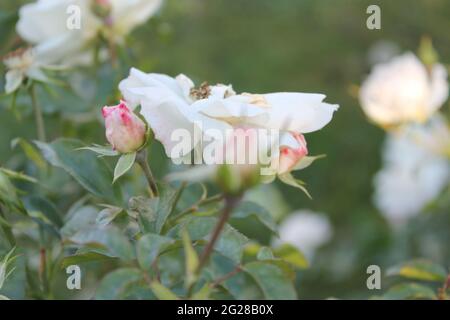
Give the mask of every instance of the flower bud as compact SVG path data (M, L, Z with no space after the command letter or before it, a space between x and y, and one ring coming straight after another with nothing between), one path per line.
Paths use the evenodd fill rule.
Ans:
M123 100L119 105L109 107L107 106L103 107L102 113L105 120L106 132L106 137L107 139L114 149L121 153L128 153L136 151L145 144L146 136L146 124L136 115L130 110Z
M279 174L290 172L301 159L308 154L307 145L305 138L302 134L293 134L293 136L298 143L299 147L295 149L290 147L284 146L280 148L280 154L278 159L278 163L277 172Z

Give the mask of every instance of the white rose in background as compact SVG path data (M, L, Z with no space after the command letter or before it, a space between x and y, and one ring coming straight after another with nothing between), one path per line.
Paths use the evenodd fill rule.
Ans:
M427 125L410 126L404 130L392 133L387 136L383 153L384 166L377 174L374 179L375 190L374 199L375 204L391 224L396 225L404 224L410 217L418 215L426 205L440 194L450 181L450 165L448 159L448 155L450 143L450 133L444 119L437 114Z
M280 238L273 241L274 246L286 243L293 245L303 252L309 259L312 259L316 250L331 239L332 235L332 226L326 216L309 210L298 210L287 216L281 223L279 227L279 232Z
M26 49L19 49L5 56L3 62L7 68L5 88L5 93L9 94L17 90L26 78L45 82L49 80L42 70L44 66L39 60L37 60L33 49L28 48Z
M113 34L119 41L136 27L146 22L149 18L155 14L162 4L163 0L102 0L105 1L109 1L111 8L111 16L108 18L111 24L111 29Z
M72 59L76 59L91 40L95 38L101 25L100 21L92 12L90 8L90 0L37 0L39 1L22 6L19 11L19 18L16 28L19 35L26 41L36 46L36 55L48 63L57 63L64 59L65 63ZM80 28L68 28L67 21L69 17L67 11L70 6L77 6L80 10L80 18L81 23Z
M416 122L423 123L428 119L443 105L447 98L449 89L447 79L447 73L445 67L439 64L435 64L428 70L413 53L407 53L394 58L389 62L376 65L369 76L363 83L360 90L360 102L364 111L370 120L383 127L393 126L411 122Z
M36 47L36 54L47 63L56 63L62 61L66 64L75 64L86 60L86 50L95 39L101 31L113 36L115 41L119 41L136 26L143 23L156 12L163 0L125 0L39 0L22 6L19 11L19 18L16 28L18 33L23 39ZM80 27L69 27L68 19L71 19L71 15L80 13ZM104 17L97 15L94 9L96 5L107 7L108 16ZM69 9L74 7L79 8L76 12Z

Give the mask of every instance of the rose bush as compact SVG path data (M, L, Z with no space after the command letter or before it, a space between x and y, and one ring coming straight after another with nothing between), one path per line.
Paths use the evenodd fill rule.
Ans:
M392 40L407 46L425 27L435 33L442 64L428 39L417 52L390 59L395 50L370 55L378 64L360 88L360 102L367 117L387 132L384 147L380 147L383 131L363 122L350 95L357 96L356 82L366 72L365 51L374 41L352 23L361 20L348 11L349 19L339 19L345 11L324 10L320 4L269 2L259 6L237 1L232 4L223 2L167 1L158 17L161 1L43 0L0 4L12 12L0 11L0 31L4 95L0 96L0 299L229 299L366 298L401 299L411 298L448 299L448 228L449 144L445 34L419 20L409 36L386 28L382 34L393 32ZM382 292L365 290L368 265L378 264L382 271ZM318 28L312 37L306 17L314 14L319 24L323 18L334 28ZM329 154L326 159L300 173L319 157L316 152ZM342 107L326 102L323 94L297 92L324 92ZM292 185L309 194L299 176L307 182L313 202ZM81 9L81 28L77 29L77 9ZM403 9L401 0L388 4ZM72 272L80 267L80 282ZM190 75L167 76L182 71ZM447 21L436 14L444 27ZM389 15L382 18L389 26Z

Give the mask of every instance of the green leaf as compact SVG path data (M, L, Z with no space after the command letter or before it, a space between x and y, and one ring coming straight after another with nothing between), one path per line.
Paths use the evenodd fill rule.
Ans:
M12 224L10 223L4 218L0 215L0 225L3 226L10 228L12 228Z
M137 217L140 215L143 220L144 232L148 232L160 234L168 218L172 211L173 204L177 195L177 191L168 184L161 184L159 187L160 196L155 198L137 197L130 198L129 207L132 213Z
M381 298L388 299L396 300L409 299L436 299L437 297L434 291L430 288L423 285L418 284L414 283L407 283L403 284L400 284L393 287L386 292Z
M155 234L149 233L141 237L137 243L137 258L140 265L144 270L150 270L154 262L160 253L164 250L170 245L174 243L175 240L167 237Z
M172 207L177 195L177 190L172 187L168 184L159 184L159 192L160 192L158 205L156 225L156 232L160 234L169 216L172 211Z
M261 247L257 254L257 259L260 260L273 260L274 258L274 257L273 253L271 249L267 247Z
M404 263L400 265L388 269L387 274L389 276L401 276L407 278L418 280L429 281L435 281L440 282L445 281L447 277L447 273L445 269L439 265L427 260L419 259Z
M69 139L58 139L51 143L46 143L35 141L35 143L38 147L46 160L54 166L64 169L67 172L87 190L96 196L106 199L114 203L121 203L121 194L118 188L111 187L111 183L113 177L105 161L88 152L82 152L75 150L82 147L83 143L77 140Z
M223 289L236 300L260 300L264 298L262 291L253 278L245 272L239 272L221 282L216 286ZM218 254L211 255L211 260L208 266L204 269L209 281L213 282L218 280L236 269L236 264L229 259Z
M15 269L16 268L9 269L10 264L18 257L16 256L12 256L15 250L14 246L0 261L0 289L2 288L4 284L7 279Z
M245 244L248 242L248 239L238 231L230 225L226 224L218 240L215 245L214 250L238 264L241 260ZM190 217L181 225L176 226L168 233L170 234L175 233L179 235L181 234L180 228L184 228L188 231L190 236L193 241L200 240L208 241L217 222L217 218L213 217Z
M116 165L114 172L114 176L113 183L119 178L123 175L129 170L130 170L134 163L136 158L136 152L132 152L134 153L123 154L119 159Z
M304 186L304 182L295 178L289 173L285 173L285 174L278 175L278 177L282 182L286 184L297 188L303 191L308 197L308 198L312 199L312 197Z
M263 292L266 299L272 300L285 299L293 300L297 298L295 290L291 281L280 268L273 264L259 261L255 262L251 262L243 266L243 270L249 274L257 283Z
M26 204L28 211L38 211L42 213L48 220L50 222L55 226L59 228L63 227L63 222L61 214L58 211L55 205L47 199L40 197L36 196L32 196L26 199Z
M65 237L68 238L74 235L81 230L96 226L96 220L98 213L98 209L93 206L81 206L81 207L74 209L69 216L68 220L60 230L61 234Z
M11 170L4 168L0 168L0 170L10 178L13 179L20 180L32 183L38 183L38 180L32 177L22 173Z
M140 270L135 268L121 268L123 269L118 269L106 275L102 280L98 288L97 289L95 297L99 300L111 300L122 299L126 298L126 293L130 286L134 285L138 282L142 280L142 274Z
M108 225L113 221L123 212L124 212L123 208L119 207L111 206L106 206L106 208L100 211L96 219L96 223L101 227L104 227Z
M208 300L210 295L212 291L212 288L210 284L209 283L205 283L203 287L197 291L193 296L192 294L192 300Z
M11 144L12 148L15 148L16 146L20 146L24 152L27 157L34 162L39 169L46 169L47 165L45 161L40 154L33 145L24 139L22 138L17 138L13 140L12 140Z
M25 209L21 200L20 200L16 189L6 174L0 171L0 204L2 204L11 210L17 213L25 214L27 213Z
M185 283L186 287L190 287L196 281L197 277L197 269L199 265L199 259L197 253L193 247L189 234L186 230L182 230L182 237L184 249L186 265L186 278Z
M90 147L84 147L77 149L80 150L88 150L96 153L100 156L117 156L121 154L111 148L113 147L109 146L94 145Z
M326 155L322 154L323 155L313 156L304 156L297 165L296 164L292 170L292 171L304 169L308 167L316 160L321 159L326 157Z
M262 247L256 244L250 244L252 245L246 246L245 251L248 255L252 255L252 256L256 255L256 258L261 261L272 264L280 268L289 279L294 280L295 278L295 266L292 264L275 256L271 248L266 247Z
M309 264L306 258L301 251L299 251L296 247L289 244L285 243L274 249L274 253L275 257L279 258L284 261L290 264L294 267L298 269L305 269L309 267Z
M99 261L109 260L114 259L109 256L97 252L91 251L92 252L87 252L81 253L69 256L63 258L61 262L61 268L65 268L71 265L73 265L90 262Z
M178 297L171 291L160 283L156 281L155 281L150 284L150 287L155 295L159 300L178 300Z
M240 203L234 211L231 217L231 221L238 219L244 219L250 217L254 217L268 229L274 234L278 234L277 226L271 214L263 207L255 203L247 201L243 201L245 202Z
M69 242L80 245L96 248L100 248L108 250L107 252L113 257L117 257L129 261L134 259L134 250L130 242L120 230L114 226L110 226L107 228L99 228L93 227L81 230L68 239Z

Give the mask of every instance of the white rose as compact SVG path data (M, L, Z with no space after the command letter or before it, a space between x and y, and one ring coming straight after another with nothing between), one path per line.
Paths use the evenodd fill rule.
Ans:
M16 27L18 33L23 39L36 46L36 53L47 63L55 63L64 60L65 64L77 64L86 60L87 54L86 50L102 29L116 41L119 41L136 26L144 22L155 13L161 4L162 0L56 0L39 0L22 6L19 11L19 20ZM99 17L93 12L94 5L105 6L109 12L107 17ZM80 11L80 29L70 23L75 22L73 18L78 13L68 10L71 6L76 6Z
M141 104L141 113L145 118L155 135L156 139L162 143L168 157L175 158L172 152L174 147L178 145L179 141L173 138L173 134L178 130L183 129L190 134L193 139L191 148L184 150L180 157L187 155L198 143L202 137L202 132L212 128L220 130L224 132L232 127L228 124L222 121L210 118L196 111L197 107L195 105L197 101L190 95L194 85L190 79L184 75L180 75L174 78L162 74L152 73L147 74L133 67L128 78L120 82L119 88L124 98L132 109Z
M101 24L90 10L90 0L37 0L39 1L22 6L19 11L19 18L16 28L19 35L26 41L35 45L36 55L48 63L54 63L59 62L63 59L70 59L79 54L86 45L91 40L96 36ZM70 16L67 12L68 6L74 5L80 8L81 20L80 29L68 29L67 21Z
M382 126L388 126L397 125L410 122L424 122L435 112L441 107L448 97L448 90L447 73L444 66L436 63L428 73L426 68L419 60L416 56L411 53L408 53L394 58L389 62L376 65L369 76L363 83L360 92L360 102L364 111L369 118L376 123Z
M384 149L383 158L384 166L376 175L374 181L375 189L374 202L388 221L395 225L403 224L411 217L417 215L427 204L438 196L443 189L450 181L450 168L448 159L445 155L446 149L448 153L450 133L444 120L436 115L427 126L415 126L388 135Z
M162 4L162 0L109 0L111 7L111 20L113 33L122 37L129 33L133 29L139 25L145 23L149 18L155 14Z
M204 131L211 127L222 131L239 127L276 129L285 133L282 144L297 150L302 145L287 132L299 133L305 133L319 130L331 120L333 112L338 109L338 105L331 105L322 102L325 96L318 94L295 93L249 94L236 95L232 87L219 84L211 86L205 84L196 89L191 80L184 75L180 75L175 78L160 74L146 74L136 69L131 69L129 77L121 82L119 87L125 99L131 106L142 105L142 113L158 138L166 148L166 152L170 157L170 149L175 145L171 138L172 132L180 127L191 131L194 121L200 122Z
M29 49L19 49L10 53L3 58L3 62L7 69L5 77L5 93L9 94L17 90L26 78L44 82L48 81L48 78L42 70L45 66L38 60L37 60L33 49L27 48Z
M196 88L191 80L183 74L173 78L166 75L153 73L147 74L133 68L128 78L119 83L119 88L125 100L131 108L141 105L141 112L158 140L163 144L167 155L177 163L190 161L191 151L200 162L210 165L233 164L243 165L236 171L236 175L251 176L252 180L256 171L261 168L262 182L268 183L279 177L283 182L301 189L307 193L302 183L291 175L291 171L306 168L318 157L308 157L306 143L303 133L319 130L332 119L333 112L339 107L322 102L325 96L318 94L293 93L251 94L236 94L232 87L221 84L211 85L204 83ZM173 179L193 180L197 181L214 175L215 168L204 168L181 174L172 175ZM181 131L187 132L191 144L187 147L180 148Z

